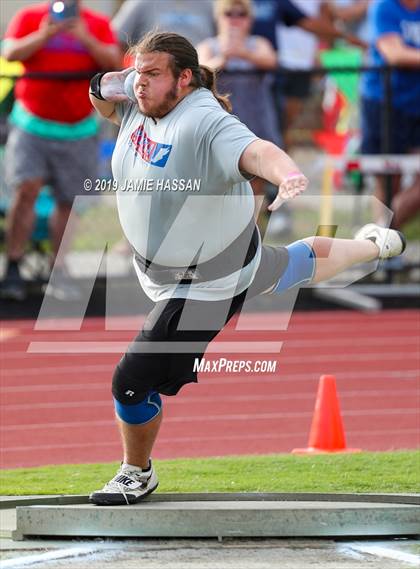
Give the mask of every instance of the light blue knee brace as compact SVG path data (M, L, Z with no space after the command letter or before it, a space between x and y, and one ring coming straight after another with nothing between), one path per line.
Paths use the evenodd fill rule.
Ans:
M161 412L162 406L162 401L159 393L151 390L144 400L137 404L131 405L122 404L114 398L114 403L117 416L123 421L129 424L138 425L146 424L156 417Z
M315 272L316 264L316 258L315 253L312 248L307 242L301 241L297 241L287 246L289 257L288 266L275 287L272 292L281 294L285 291L297 286L311 282Z

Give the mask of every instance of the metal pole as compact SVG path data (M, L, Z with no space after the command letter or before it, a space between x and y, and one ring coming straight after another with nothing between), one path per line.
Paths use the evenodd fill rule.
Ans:
M392 112L392 85L391 81L392 73L392 69L389 65L383 68L382 78L383 84L382 126L382 147L381 149L383 154L391 154L392 147L391 138L393 113ZM385 183L385 205L391 210L391 206L393 194L393 175L386 174L384 179Z
M382 153L386 155L391 153L391 134L393 114L392 109L392 83L391 85L392 69L390 66L385 66L383 70L382 81L383 79L383 92L382 117ZM390 210L393 196L393 174L384 174L385 205ZM385 279L387 283L391 284L393 280L393 272L389 270L385 270Z

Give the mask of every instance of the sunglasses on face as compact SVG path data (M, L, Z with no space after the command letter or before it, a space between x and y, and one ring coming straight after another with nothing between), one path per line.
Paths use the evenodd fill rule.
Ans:
M245 11L227 11L223 13L226 17L233 18L245 18L249 16L249 14Z

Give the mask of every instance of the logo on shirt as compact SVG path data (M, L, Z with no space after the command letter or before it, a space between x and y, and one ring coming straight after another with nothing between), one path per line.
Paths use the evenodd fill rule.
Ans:
M404 39L406 43L413 46L418 47L420 46L420 22L416 21L407 21L403 20L401 23L402 34Z
M149 138L142 125L131 134L130 139L136 153L140 155L143 160L155 166L163 168L167 162L173 146L156 142Z

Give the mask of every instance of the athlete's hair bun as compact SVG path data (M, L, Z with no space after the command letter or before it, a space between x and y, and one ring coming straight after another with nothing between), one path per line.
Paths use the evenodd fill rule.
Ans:
M200 65L200 74L203 86L204 87L210 90L213 90L215 83L215 72L208 67L203 65Z

